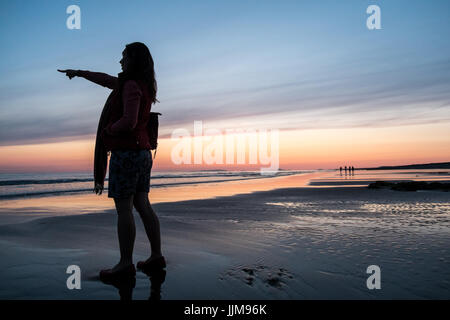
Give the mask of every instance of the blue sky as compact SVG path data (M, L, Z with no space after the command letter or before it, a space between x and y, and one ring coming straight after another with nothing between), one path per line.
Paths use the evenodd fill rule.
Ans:
M159 88L158 98L161 102L152 109L163 113L161 133L166 136L176 127L190 128L194 120L201 120L215 128L270 126L285 130L319 128L380 127L450 121L450 1L364 1L358 0L332 1L95 1L2 1L0 17L2 49L0 53L0 146L72 140L95 134L99 116L109 90L79 78L69 80L55 69L70 68L104 72L115 75L120 71L121 52L126 44L135 41L146 42L153 55ZM372 4L380 5L382 30L369 31L366 27L366 8ZM81 7L81 30L66 29L66 7L75 3Z

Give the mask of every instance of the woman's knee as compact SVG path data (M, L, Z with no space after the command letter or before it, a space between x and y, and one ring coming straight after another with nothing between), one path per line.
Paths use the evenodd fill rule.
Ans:
M114 198L116 209L117 213L120 215L127 215L132 214L133 202L133 196L131 196L127 198Z
M138 192L135 196L133 202L134 206L138 212L140 214L147 211L149 209L150 205L148 198L148 194L144 192Z

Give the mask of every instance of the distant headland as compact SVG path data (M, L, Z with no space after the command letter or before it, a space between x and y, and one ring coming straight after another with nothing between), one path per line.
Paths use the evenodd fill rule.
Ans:
M384 166L368 168L360 168L358 169L373 170L384 170L405 169L450 169L450 162L440 162L442 163L437 163L417 164L406 165L394 166Z

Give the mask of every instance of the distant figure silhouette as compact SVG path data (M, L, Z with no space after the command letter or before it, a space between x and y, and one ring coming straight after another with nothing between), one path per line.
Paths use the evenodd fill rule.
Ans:
M347 175L347 166L345 166L345 175Z
M351 167L352 171L353 176L354 174L354 166Z
M342 175L342 170L343 170L341 165L340 168L340 175Z
M150 114L151 105L156 102L157 84L155 79L154 62L149 50L145 44L136 42L127 45L122 53L122 58L120 62L123 71L116 77L103 73L68 69L59 71L64 73L71 79L76 76L81 77L108 88L113 89L105 104L100 119L97 132L94 160L94 192L100 196L103 190L107 164L107 151L112 151L109 166L109 174L108 197L113 198L118 215L117 227L120 251L120 261L111 269L101 270L100 279L106 282L135 276L136 272L132 259L135 237L135 224L132 210L134 205L142 220L151 246L151 256L145 261L138 262L137 267L144 270L155 270L164 268L166 263L161 251L160 228L158 217L153 210L148 197L150 185L150 175L153 162L150 151L150 145L146 127Z

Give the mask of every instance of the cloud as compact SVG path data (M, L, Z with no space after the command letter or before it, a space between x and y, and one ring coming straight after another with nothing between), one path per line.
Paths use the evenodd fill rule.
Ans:
M167 109L166 116L161 119L166 128L162 131L167 133L177 126L192 126L193 120L215 123L219 126L233 126L243 122L263 126L265 122L281 129L300 129L306 127L323 128L369 126L376 127L449 121L450 117L450 61L446 61L403 67L392 67L381 70L355 70L331 73L326 78L322 73L304 80L276 83L270 86L262 86L232 91L216 92L205 95L179 97L165 102L161 112ZM182 103L182 112L178 112Z
M450 121L450 60L444 60L418 64L395 65L391 63L381 67L379 63L367 66L363 60L345 63L308 70L274 71L270 80L262 79L259 86L245 78L247 74L241 74L242 82L230 83L234 79L218 80L212 88L203 82L197 83L195 93L177 95L168 91L177 88L164 87L164 79L160 80L163 85L159 97L162 102L152 108L161 113L161 137L170 136L172 130L179 127L191 128L194 120L201 120L207 125L222 129L242 126L259 128L270 127L283 130L389 126ZM34 95L13 101L15 108L5 108L2 101L0 125L0 145L8 145L54 141L72 140L78 137L95 135L103 97L89 90L85 97L61 95L48 91L40 94L40 100ZM44 105L31 108L32 101L39 101ZM7 96L3 89L1 96Z

